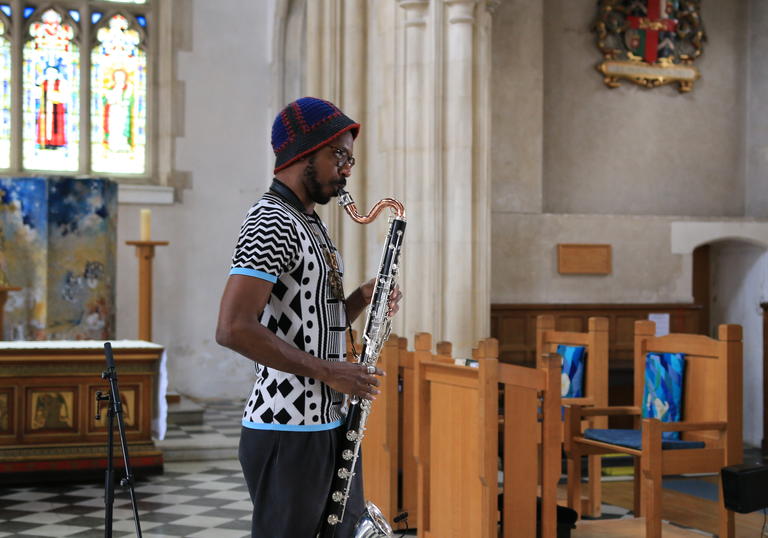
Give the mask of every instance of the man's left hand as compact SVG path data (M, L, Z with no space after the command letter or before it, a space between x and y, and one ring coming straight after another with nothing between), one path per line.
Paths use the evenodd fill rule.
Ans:
M394 289L390 293L388 305L388 316L391 317L395 315L399 310L399 304L403 296L398 284L396 284ZM364 305L369 305L372 299L376 280L375 277L360 286L360 290Z

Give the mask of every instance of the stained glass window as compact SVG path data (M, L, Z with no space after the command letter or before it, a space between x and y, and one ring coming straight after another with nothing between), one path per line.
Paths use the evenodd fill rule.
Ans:
M148 0L0 0L0 170L5 174L42 173L126 175L149 181L147 161L153 139L148 117L151 99L158 90L150 85L155 53L147 31L170 4Z
M92 169L96 172L139 174L145 172L146 136L146 90L147 84L146 55L142 47L142 36L129 19L122 15L114 15L96 33L97 46L91 52L91 133Z
M79 109L80 105L79 84L79 48L75 40L75 24L55 9L47 9L39 16L31 19L23 52L23 168L34 170L77 171L79 166Z
M7 36L7 31L8 21L0 16L0 168L10 168L11 120L11 43Z

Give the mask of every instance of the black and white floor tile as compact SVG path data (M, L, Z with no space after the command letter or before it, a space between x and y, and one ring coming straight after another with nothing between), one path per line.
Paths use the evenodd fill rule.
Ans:
M137 483L135 487L142 533L145 538L182 537L240 538L249 536L252 507L237 460L222 462L171 463L166 465L165 473ZM103 488L93 485L10 488L0 488L0 537L104 537L104 513ZM113 537L120 538L136 535L130 498L127 491L117 491L114 507Z
M213 437L217 436L222 438L239 440L243 413L244 401L215 401L204 403L205 409L202 425L179 425L169 423L165 440L199 440L207 436Z

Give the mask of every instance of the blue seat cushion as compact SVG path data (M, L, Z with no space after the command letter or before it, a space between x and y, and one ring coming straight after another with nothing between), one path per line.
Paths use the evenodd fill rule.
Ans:
M647 418L656 418L663 422L678 422L682 420L683 386L685 367L685 361L683 353L661 353L649 352L646 356L644 378L644 388L642 404L642 417ZM679 432L664 432L662 436L666 439L680 439Z
M560 344L556 351L562 358L561 391L561 397L566 398L579 398L584 396L583 387L583 383L585 364L584 358L585 352L585 346L569 346Z
M640 450L642 444L641 439L642 435L640 430L630 429L586 429L584 432L584 438ZM685 449L704 448L705 444L699 441L688 441L662 438L662 449Z

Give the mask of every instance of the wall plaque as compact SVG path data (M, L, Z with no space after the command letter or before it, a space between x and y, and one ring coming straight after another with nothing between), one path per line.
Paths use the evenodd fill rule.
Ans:
M610 274L612 269L611 254L611 245L607 244L558 244L558 272L561 274L578 274L605 275Z

